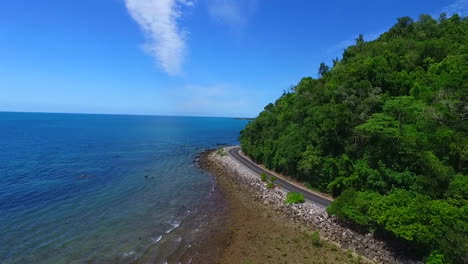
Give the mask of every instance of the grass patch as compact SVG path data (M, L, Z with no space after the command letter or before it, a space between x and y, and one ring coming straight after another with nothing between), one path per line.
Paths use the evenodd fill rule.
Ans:
M261 173L260 176L260 177L263 182L268 182L266 181L273 183L275 182L277 178L274 176L269 176L265 173Z
M269 189L271 189L275 187L275 186L274 182L276 181L276 177L274 176L269 176L265 173L261 173L260 176L261 180L264 182L266 182L266 187Z
M359 264L364 263L364 262L361 256L359 255L357 256L353 256L351 260L351 263L354 264Z
M225 149L222 148L218 149L216 153L221 156L225 156L228 154L223 150Z
M339 249L337 245L332 243L329 245L330 250L333 251L338 251Z
M303 194L293 192L289 192L286 197L286 203L289 204L294 204L306 202L305 201Z
M310 236L311 240L313 245L317 247L321 247L322 245L323 244L318 231L313 231Z
M267 174L266 173L262 173L260 176L261 180L264 182L268 181L267 180Z

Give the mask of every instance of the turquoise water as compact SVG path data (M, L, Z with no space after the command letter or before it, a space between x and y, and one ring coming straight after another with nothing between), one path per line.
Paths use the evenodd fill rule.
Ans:
M148 116L0 113L0 263L129 263L136 260L143 262L162 263L168 260L177 260L181 255L181 248L190 249L197 232L203 231L210 219L210 209L216 211L217 202L214 198L215 183L213 177L200 171L193 163L194 156L202 150L215 147L219 144L237 144L237 137L247 121L223 118L171 117Z

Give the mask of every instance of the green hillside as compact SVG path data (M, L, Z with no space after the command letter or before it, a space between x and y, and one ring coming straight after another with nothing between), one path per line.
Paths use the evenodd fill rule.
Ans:
M399 240L417 255L426 256L428 263L461 262L468 251L468 178L467 173L468 151L468 18L455 15L449 18L443 14L436 20L425 14L415 21L408 17L399 18L396 24L376 40L367 42L359 35L354 46L345 49L342 60L335 59L332 66L321 64L318 79L306 77L272 104L267 105L262 113L242 131L240 139L243 151L255 160L278 172L291 176L315 188L338 197L328 209L330 213L382 235Z

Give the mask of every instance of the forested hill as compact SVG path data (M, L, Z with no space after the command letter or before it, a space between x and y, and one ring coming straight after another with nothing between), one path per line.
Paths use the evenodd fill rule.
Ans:
M303 181L309 186L333 194L337 199L327 210L340 218L352 221L374 232L399 240L417 254L425 256L428 263L460 263L468 251L468 178L467 174L468 150L468 18L455 15L449 18L442 14L437 20L423 14L417 22L408 17L400 18L394 26L376 40L367 42L359 35L355 44L345 50L341 60L335 59L331 67L321 63L318 79L306 77L272 104L267 105L262 113L242 131L240 139L243 151L256 161L264 164L269 168Z

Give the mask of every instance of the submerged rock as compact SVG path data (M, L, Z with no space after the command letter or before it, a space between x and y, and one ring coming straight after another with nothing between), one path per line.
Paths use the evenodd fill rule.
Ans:
M94 177L94 175L83 174L78 177L80 179L85 179Z

